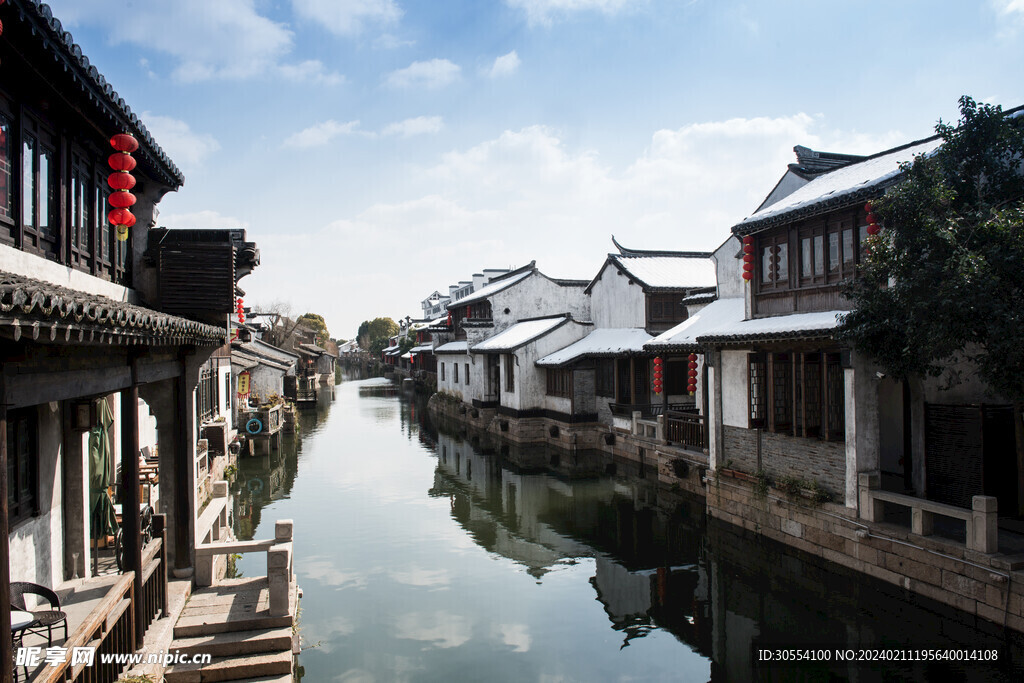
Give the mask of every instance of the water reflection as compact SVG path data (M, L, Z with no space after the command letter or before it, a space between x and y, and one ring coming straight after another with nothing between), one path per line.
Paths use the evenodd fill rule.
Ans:
M381 378L341 383L333 406L300 413L298 437L267 458L242 460L236 490L240 537L268 537L274 518L296 518L296 568L305 593L300 629L308 649L299 657L308 680L701 680L930 680L942 673L968 680L1020 680L1023 653L1018 636L1004 638L996 627L940 605L719 524L706 522L703 501L660 488L649 480L627 475L575 478L569 475L612 470L589 457L513 446L456 426L432 424L421 397L408 396ZM907 645L1001 649L1001 664L812 664L768 666L756 662L756 649L801 643L843 648ZM556 454L559 477L539 469L550 464Z

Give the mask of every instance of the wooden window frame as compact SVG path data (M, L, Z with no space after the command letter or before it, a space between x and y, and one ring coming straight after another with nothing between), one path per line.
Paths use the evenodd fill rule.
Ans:
M515 356L512 354L503 354L505 370L504 374L505 376L504 380L505 391L510 393L515 391L515 371L514 367L515 363Z
M554 397L571 398L572 394L572 370L563 368L546 368L546 395Z
M747 399L749 428L764 428L767 424L766 415L769 405L768 398L767 365L765 354L758 352L752 352L747 355L748 394Z
M661 293L648 294L646 298L647 320L649 324L664 323L672 323L677 324L683 322L687 319L687 311L682 302L684 296L683 292L669 294Z
M595 360L595 396L615 398L615 358L599 358Z
M763 428L774 433L839 442L845 441L845 377L842 353L835 350L806 352L788 351L754 352L748 353L748 428Z

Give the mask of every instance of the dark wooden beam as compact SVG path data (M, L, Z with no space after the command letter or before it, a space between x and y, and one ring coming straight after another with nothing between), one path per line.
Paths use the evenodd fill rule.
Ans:
M9 561L9 524L7 468L8 459L7 444L7 407L0 404L0 551L0 559L0 597L0 633L0 683L13 683L14 661L13 644L10 631L11 617Z
M125 569L134 572L133 585L133 603L135 634L135 642L141 645L145 631L143 595L143 576L140 517L138 402L139 396L138 386L133 386L121 392L121 470L122 510L122 537Z

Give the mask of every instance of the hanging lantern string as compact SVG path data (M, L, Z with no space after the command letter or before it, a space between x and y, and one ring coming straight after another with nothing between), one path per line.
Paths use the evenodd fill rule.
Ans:
M113 171L108 177L108 184L113 191L107 199L112 209L108 214L108 222L115 227L118 241L126 241L131 227L135 225L136 218L130 209L138 199L129 191L136 186L136 180L130 173L136 166L136 161L130 154L139 148L138 141L129 133L118 133L110 138L110 145L117 151L108 157L108 164Z

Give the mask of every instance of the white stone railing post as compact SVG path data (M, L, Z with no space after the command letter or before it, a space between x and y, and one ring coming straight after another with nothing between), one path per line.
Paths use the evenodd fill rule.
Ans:
M275 545L267 551L267 570L270 616L283 616L290 613L290 588L292 580L293 566L293 552L292 537L294 524L292 520L278 520L275 526Z
M991 496L974 496L972 500L972 517L967 526L967 533L966 544L969 549L989 554L998 552L998 503L996 498Z
M881 480L879 472L863 472L858 474L859 506L859 516L867 521L876 522L882 521L884 514L884 502L873 497L871 491L880 487Z

